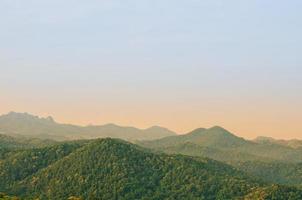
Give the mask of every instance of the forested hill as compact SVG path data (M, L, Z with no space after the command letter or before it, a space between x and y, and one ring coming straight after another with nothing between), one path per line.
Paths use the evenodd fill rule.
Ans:
M302 191L294 187L275 186L251 177L229 165L206 158L177 155L168 155L161 153L154 153L149 150L122 140L109 138L86 141L78 141L56 144L41 148L32 148L7 150L8 152L0 161L0 192L3 199L10 199L10 196L17 196L22 199L93 199L179 199L203 199L207 200L244 199L252 199L256 196L265 199L282 195L289 199L297 200L302 198Z
M299 142L296 140L282 141L269 138L258 138L257 140L251 141L241 138L220 127L215 127L208 129L197 129L187 134L183 135L167 137L162 139L152 141L140 142L139 145L170 154L180 154L199 157L207 157L227 163L248 174L251 176L258 177L268 182L278 184L285 184L291 186L302 186L302 148L298 146Z
M51 145L57 143L54 141L49 139L45 139L29 138L21 136L14 136L14 137L2 134L0 134L0 150L3 149L19 149L26 148L43 147Z
M302 162L302 148L294 148L287 146L274 143L262 143L246 140L237 136L222 128L217 126L207 129L197 129L185 135L171 136L156 140L142 142L138 143L142 146L170 153L179 153L194 156L206 156L217 160L226 162L231 161L242 161L265 160L267 161L274 160L296 163Z
M140 199L144 198L161 199L169 198L173 199L194 198L205 198L210 199L238 197L247 194L251 188L259 186L257 182L251 180L240 172L228 166L218 162L207 159L199 161L183 156L171 156L154 154L134 145L119 140L109 139L103 139L91 143L75 151L33 175L28 177L14 185L12 193L25 197L34 197L60 199L66 198L72 195L92 199L98 198L103 199L112 199L116 198L133 199Z
M71 196L80 197L84 199L231 199L242 198L253 193L258 188L259 192L264 187L268 186L223 163L203 158L194 158L178 155L156 154L135 145L116 139L100 139L86 143L63 144L37 149L28 149L23 152L14 153L0 162L1 180L5 181L0 188L4 193L15 195L25 199L29 198L52 199L66 199ZM301 195L301 191L291 187L292 194Z

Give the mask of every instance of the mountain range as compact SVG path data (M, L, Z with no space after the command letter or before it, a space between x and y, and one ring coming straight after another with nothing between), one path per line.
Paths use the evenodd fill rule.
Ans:
M170 153L180 153L193 156L206 156L217 160L224 161L237 160L241 161L254 160L267 160L265 161L275 160L291 162L302 162L302 148L293 148L289 146L271 142L267 143L247 140L243 138L238 137L221 127L216 126L208 129L200 128L184 135L171 136L151 141L145 141L138 143L142 146Z
M167 129L158 126L154 126L147 129L140 129L132 127L124 127L113 124L109 124L97 126L80 126L65 124L56 123L52 117L42 118L26 113L22 113L10 112L10 113L0 116L0 134L23 136L61 141L65 140L86 139L104 138L107 137L118 138L128 140L149 140L156 139L168 136L176 135L176 133Z
M201 128L184 135L175 136L171 136L151 141L144 141L137 143L140 145L158 152L164 152L168 154L179 154L198 157L206 157L226 163L252 176L257 177L269 182L282 184L302 186L302 148L295 146L294 147L288 143L283 142L281 143L277 140L273 140L265 141L258 139L250 141L236 136L221 127L216 126L208 129Z
M261 136L257 137L254 141L258 143L269 144L277 144L285 146L288 146L294 148L302 148L302 141L297 139L285 140L280 139L276 139L269 137L268 137Z
M16 199L15 195L23 199L67 199L71 200L90 199L208 199L268 200L272 199L281 200L287 199L296 200L302 199L302 148L299 140L278 140L261 136L253 140L247 140L238 136L219 126L208 128L199 128L183 135L178 135L167 129L155 126L144 130L131 127L123 127L112 124L100 126L88 126L84 127L57 123L51 117L43 118L24 113L11 113L0 117L0 199Z

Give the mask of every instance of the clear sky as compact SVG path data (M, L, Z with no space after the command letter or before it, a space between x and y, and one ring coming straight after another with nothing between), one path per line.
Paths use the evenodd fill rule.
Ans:
M110 122L144 128L155 124L167 127L180 133L184 133L198 127L222 126L243 137L250 138L260 135L272 136L278 138L302 138L302 0L296 0L170 0L31 0L21 1L15 0L0 0L0 115L10 111L27 112L43 116L52 115L57 121L78 124L102 124Z

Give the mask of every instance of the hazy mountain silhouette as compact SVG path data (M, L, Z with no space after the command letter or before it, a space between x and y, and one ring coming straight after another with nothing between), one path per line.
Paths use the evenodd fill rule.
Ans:
M271 137L268 137L260 136L253 140L255 141L255 142L263 144L277 144L287 146L294 148L301 148L302 146L302 140L295 139L287 140L275 139Z
M156 126L146 129L140 129L132 127L124 127L113 124L110 124L98 126L80 126L65 124L56 123L52 117L42 118L25 113L10 112L8 114L0 116L0 134L13 135L18 135L42 138L45 138L59 140L86 139L101 138L106 137L119 138L127 140L151 140L173 135L177 134L165 128L160 127Z
M173 146L185 143L191 143L204 146L205 147L216 147L214 146L223 147L236 147L249 143L249 142L242 138L239 138L223 128L218 126L214 126L214 127L207 129L203 128L199 128L194 130L193 131L183 135L172 136L148 142L145 142L146 145L150 144L150 146L155 147L162 147Z

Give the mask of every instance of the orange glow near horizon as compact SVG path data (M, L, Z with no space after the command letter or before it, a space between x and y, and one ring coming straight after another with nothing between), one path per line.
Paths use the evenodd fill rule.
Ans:
M264 136L273 137L279 139L294 139L292 138L302 139L302 124L300 123L301 115L293 104L291 108L285 107L280 104L264 103L266 102L250 104L247 102L234 102L227 101L223 103L219 102L193 102L180 104L179 102L170 102L160 103L155 101L139 102L99 102L86 101L83 99L78 101L64 102L50 102L43 98L33 99L35 98L21 99L19 96L18 102L14 102L12 98L1 98L0 114L5 114L11 111L22 112L26 112L43 117L52 116L58 123L66 123L78 125L87 125L89 124L100 125L108 123L113 123L124 126L133 126L139 128L147 128L154 125L157 125L168 128L180 134L186 133L196 128L203 127L208 128L217 125L221 126L238 136L250 139L260 136Z
M239 136L250 139L259 136L266 136L285 139L296 138L302 139L302 20L302 1L192 1L72 1L72 9L69 1L6 1L0 4L1 19L0 44L0 115L11 111L26 112L41 116L52 116L57 122L84 125L113 123L141 128L157 125L165 127L182 134L201 127L221 126Z

